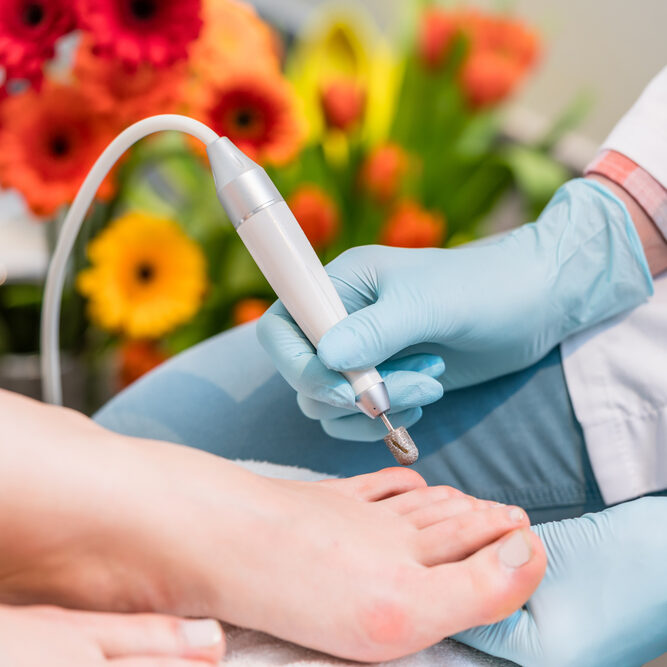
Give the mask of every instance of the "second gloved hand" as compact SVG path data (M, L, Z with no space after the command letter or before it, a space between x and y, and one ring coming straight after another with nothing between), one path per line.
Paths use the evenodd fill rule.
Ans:
M375 246L352 248L326 267L350 315L324 334L316 352L279 301L259 320L258 337L285 378L299 393L297 401L306 416L320 420L328 434L345 439L376 440L386 433L383 426L356 411L352 389L338 371L357 370L377 366L385 378L396 423L409 426L420 418L421 406L439 399L443 390L434 379L443 372L442 358L447 369L441 380L446 389L474 384L532 365L568 335L641 303L652 291L652 282L636 230L623 204L606 189L588 179L577 179L560 188L536 223L524 226L495 242L483 245L450 249L404 249ZM428 349L414 349L417 344L432 344Z
M470 629L456 636L458 640L491 654L511 660L525 667L638 667L667 651L667 578L665 570L665 552L667 548L667 498L644 498L580 518L538 525L535 530L542 540L547 553L547 570L543 581L523 609L497 624Z

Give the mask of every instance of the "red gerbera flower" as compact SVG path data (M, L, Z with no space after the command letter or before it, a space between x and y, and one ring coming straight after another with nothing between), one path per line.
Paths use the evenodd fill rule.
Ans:
M1 0L0 5L0 66L5 67L6 79L28 79L32 81L39 77L43 62L54 55L54 45L57 39L75 27L75 16L70 0Z
M80 24L92 34L96 51L100 54L115 57L134 68L144 61L160 68L186 58L188 45L198 36L201 26L201 0L76 0Z
M3 102L0 124L0 183L5 187L14 187L21 191L32 210L39 215L51 215L60 205L71 202L91 166L115 134L107 119L90 112L88 100L74 87L47 82L39 94L31 90L10 97ZM99 193L102 198L112 195L112 182L109 176L101 185Z
M273 164L283 164L293 158L300 148L303 135L303 130L297 116L294 96L288 83L279 73L267 71L250 71L240 69L227 75L223 73L218 81L208 81L190 94L191 114L208 125L222 136L226 136L252 159Z

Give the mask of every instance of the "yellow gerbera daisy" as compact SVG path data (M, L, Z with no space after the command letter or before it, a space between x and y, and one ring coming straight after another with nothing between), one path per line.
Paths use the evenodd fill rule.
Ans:
M87 252L92 266L78 274L77 285L79 291L89 299L88 310L91 320L100 327L114 333L122 333L131 338L157 338L190 319L199 309L207 285L205 259L199 246L187 236L176 222L145 213L131 212L115 220L88 245Z

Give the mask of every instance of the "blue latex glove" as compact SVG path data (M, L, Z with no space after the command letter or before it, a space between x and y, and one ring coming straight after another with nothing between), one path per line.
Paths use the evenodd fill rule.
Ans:
M568 335L641 303L652 291L652 279L633 223L621 201L596 182L580 178L561 187L535 223L526 225L499 240L485 245L450 249L404 249L375 246L352 248L326 267L350 315L327 332L320 342L317 354L279 301L271 307L258 324L259 339L285 378L299 393L297 401L306 416L320 420L328 434L345 439L377 439L386 433L383 426L356 411L351 386L336 372L377 366L386 379L395 421L408 427L422 415L419 407L440 398L442 391L435 379L444 368L437 357L411 354L418 343L434 344L428 351L444 358L447 370L441 381L446 389L474 384L532 365Z
M580 518L535 526L546 548L548 564L544 579L525 607L500 623L473 629L459 634L456 639L491 654L514 661L525 667L626 667L639 666L667 651L667 498L644 498L595 514L587 514Z

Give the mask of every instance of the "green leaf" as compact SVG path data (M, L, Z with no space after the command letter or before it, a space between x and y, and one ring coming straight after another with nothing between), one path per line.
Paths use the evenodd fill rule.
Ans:
M2 304L7 308L13 308L31 306L40 306L42 298L42 287L38 285L26 284L17 284L13 285L8 285L4 286L1 293L2 297Z
M564 183L570 176L568 171L552 158L540 151L519 145L512 145L507 147L502 151L501 158L511 171L513 175L518 188L532 206L540 207L546 204L558 187Z

